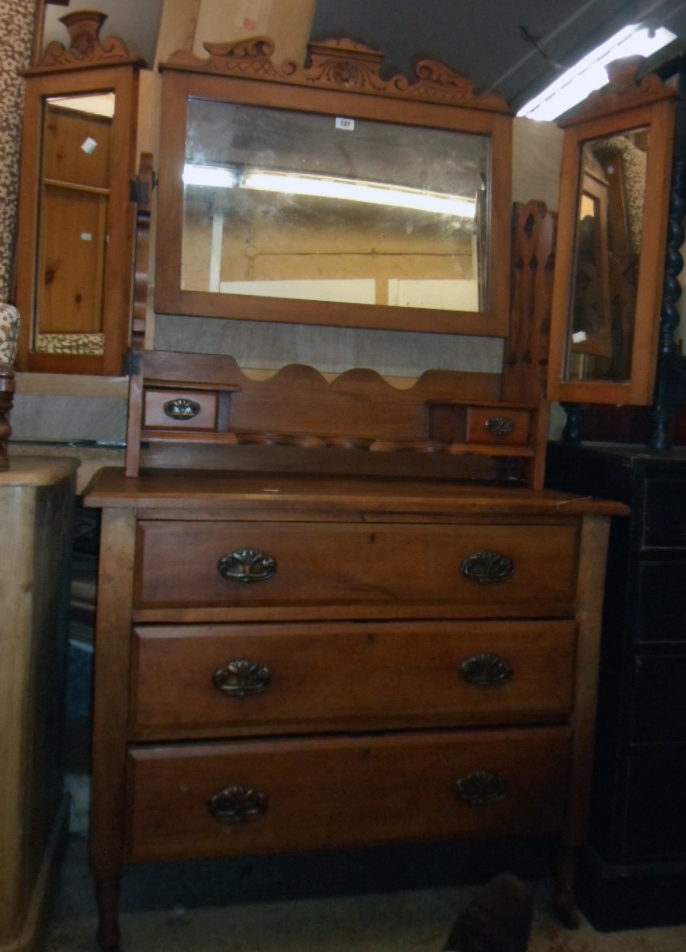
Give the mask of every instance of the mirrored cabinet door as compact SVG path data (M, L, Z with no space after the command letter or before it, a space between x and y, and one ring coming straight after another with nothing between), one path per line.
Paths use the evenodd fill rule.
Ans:
M17 305L22 319L17 369L46 372L121 375L128 343L132 286L132 255L135 207L129 195L134 172L134 156L137 119L138 58L130 56L123 45L108 37L108 56L101 56L98 34L105 16L81 11L62 18L75 35L79 29L92 39L91 52L76 52L54 43L47 47L42 62L27 72L21 169L17 269Z
M674 118L674 91L663 86L658 78L650 76L637 86L630 72L624 82L590 98L575 118L568 121L564 143L551 338L548 397L565 402L649 405L653 398L665 260Z

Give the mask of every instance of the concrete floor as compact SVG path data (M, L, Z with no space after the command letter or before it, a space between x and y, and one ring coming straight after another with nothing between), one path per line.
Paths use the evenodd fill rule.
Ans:
M446 870L448 852L438 848L427 851L376 851L363 854L298 857L251 862L187 864L135 868L126 872L122 898L122 952L336 952L439 952L455 916L468 900L473 887L440 884L441 878L459 877L459 869ZM584 919L576 932L560 928L548 906L552 885L549 875L541 875L540 855L500 855L500 860L528 879L536 898L535 924L529 952L685 952L686 926L599 935ZM70 837L57 903L48 925L45 952L94 952L96 921L92 887L86 864L86 841L81 833ZM469 856L471 875L488 879L496 855L486 850L480 869ZM416 888L420 880L427 879L427 888Z

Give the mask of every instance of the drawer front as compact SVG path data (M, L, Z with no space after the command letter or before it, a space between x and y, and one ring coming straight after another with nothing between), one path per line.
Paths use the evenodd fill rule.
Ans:
M514 723L564 717L570 711L575 641L574 622L475 622L336 623L287 625L141 626L134 629L132 730L138 739L253 732L333 729L456 725L480 722Z
M471 408L467 411L466 441L473 443L489 443L526 445L529 439L530 415L526 410L507 410L499 411L495 409Z
M217 421L217 394L212 392L187 391L175 390L164 391L146 390L144 396L143 428L167 428L194 431L201 430L215 430Z
M577 535L575 526L541 525L380 525L285 523L146 521L140 522L135 607L221 606L225 608L296 607L315 617L332 617L331 606L342 605L347 617L364 615L367 606L383 607L390 616L416 605L422 614L465 614L469 616L495 616L553 617L572 613Z
M530 730L449 732L226 743L134 748L129 752L128 775L130 811L127 846L132 860L222 856L306 849L335 848L409 840L433 840L448 836L481 838L555 833L561 828L566 798L570 736L567 728L539 728Z

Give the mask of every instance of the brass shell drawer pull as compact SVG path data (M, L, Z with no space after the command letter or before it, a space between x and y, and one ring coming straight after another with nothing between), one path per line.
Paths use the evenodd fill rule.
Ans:
M468 683L486 687L499 687L509 682L514 676L514 671L510 664L503 658L497 655L489 653L484 653L467 658L460 666L460 676Z
M256 662L244 659L238 659L229 662L216 670L213 675L212 681L217 690L230 697L240 698L250 696L264 692L271 683L272 676L270 670Z
M471 805L488 805L504 799L506 792L506 785L504 779L497 774L485 771L474 771L457 780L455 787L457 798Z
M220 575L227 580L239 583L254 583L268 580L276 574L277 566L276 560L270 556L256 549L246 548L223 555L219 560L217 566Z
M515 422L509 418L502 416L489 417L485 422L484 427L488 433L494 436L508 436L515 430Z
M461 566L461 571L464 576L479 583L493 583L505 581L513 575L515 570L513 561L506 556L496 552L484 550L474 554L465 559Z
M163 408L165 415L176 421L184 421L191 420L197 416L201 410L200 404L187 398L175 398L164 403Z
M266 813L268 806L268 798L261 792L242 785L236 785L224 789L215 794L208 802L208 810L213 819L226 824L235 824L248 822L260 819Z

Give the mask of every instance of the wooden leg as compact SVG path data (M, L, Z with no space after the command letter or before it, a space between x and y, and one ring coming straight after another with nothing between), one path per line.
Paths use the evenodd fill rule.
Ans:
M557 914L564 925L568 928L573 929L578 928L579 922L575 893L575 882L579 856L579 850L561 846L558 856L555 891L553 898L553 905Z
M121 878L116 879L96 880L95 889L99 920L97 939L102 952L116 952L119 946L120 936L118 921L118 914Z

